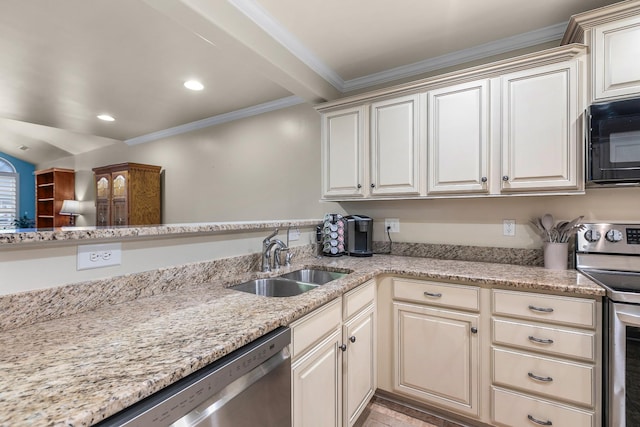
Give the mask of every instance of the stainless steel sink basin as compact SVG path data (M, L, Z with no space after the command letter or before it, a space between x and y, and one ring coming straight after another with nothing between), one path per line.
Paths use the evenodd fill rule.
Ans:
M295 271L281 275L280 278L289 279L318 285L322 285L334 280L339 279L347 275L347 273L343 273L323 270L311 269L304 269Z
M273 278L268 278L251 280L237 285L232 286L229 288L240 291L268 297L287 297L301 294L317 287L317 284L305 283L304 282L277 277Z

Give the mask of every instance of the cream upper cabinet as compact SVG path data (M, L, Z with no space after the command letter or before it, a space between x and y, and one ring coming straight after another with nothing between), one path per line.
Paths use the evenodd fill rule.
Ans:
M370 136L371 162L370 192L372 196L403 195L420 195L420 164L421 152L419 95L411 95L397 98L371 103L371 132Z
M364 197L368 190L365 186L365 161L366 155L365 146L366 110L364 106L330 112L322 115L322 174L323 196L329 198L357 198Z
M581 153L578 135L579 111L578 61L567 61L508 74L501 77L502 104L501 109L501 147L502 151L501 176L501 192L513 192L576 189L579 185L579 169L581 170Z
M595 27L592 41L593 92L595 101L640 94L640 16L634 16L626 19L622 19Z
M427 123L428 135L428 194L465 192L463 193L488 193L488 182L489 150L489 108L490 104L489 79L461 84L434 90L428 92L428 119Z

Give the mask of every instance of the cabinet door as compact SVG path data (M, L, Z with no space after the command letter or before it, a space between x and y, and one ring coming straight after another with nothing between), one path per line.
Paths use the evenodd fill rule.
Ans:
M371 195L420 195L420 172L421 144L419 120L419 95L411 95L378 102L371 104L371 182L369 183Z
M578 170L581 166L579 159L581 152L578 148L578 65L576 61L572 61L535 68L502 76L502 182L501 191L506 192L511 191L576 189L578 185Z
M323 114L322 119L322 169L323 195L328 198L363 197L368 193L365 183L365 107L361 106Z
M468 193L486 193L488 189L488 161L489 121L489 83L486 79L430 91L428 95L428 194L461 192Z
M455 311L437 309L410 304L394 303L394 387L396 391L410 396L424 402L467 415L479 416L478 394L479 380L479 340L477 331L479 316Z
M343 400L344 426L352 426L357 420L376 390L375 337L375 312L372 304L369 308L353 319L346 323L343 329L343 343L347 346L343 355Z
M640 68L637 63L640 56L640 15L596 27L594 31L593 56L593 72L594 96L595 100L632 95L640 93Z
M129 175L127 171L120 172L115 172L112 174L111 191L111 226L124 226L129 224L128 205L128 197Z
M341 330L336 330L331 336L312 349L292 366L292 395L293 427L329 427L341 425L341 372L340 365L341 355L340 344Z

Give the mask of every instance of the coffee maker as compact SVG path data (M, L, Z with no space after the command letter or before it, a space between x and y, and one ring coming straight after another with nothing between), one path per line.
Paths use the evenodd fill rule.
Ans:
M346 251L349 256L368 257L373 255L373 247L372 243L373 229L373 219L369 217L361 215L352 215L344 217L346 224Z

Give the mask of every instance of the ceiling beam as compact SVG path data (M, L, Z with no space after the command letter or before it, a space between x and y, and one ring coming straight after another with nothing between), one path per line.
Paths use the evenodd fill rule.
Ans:
M235 7L225 0L143 0L147 5L171 18L206 41L223 50L234 50L246 66L259 71L272 81L308 102L315 103L332 100L341 96L340 92L311 68L304 63L285 47L269 35Z

